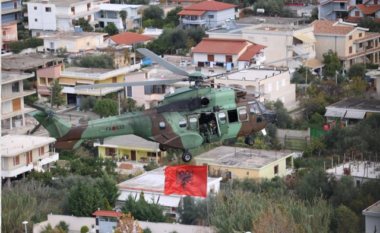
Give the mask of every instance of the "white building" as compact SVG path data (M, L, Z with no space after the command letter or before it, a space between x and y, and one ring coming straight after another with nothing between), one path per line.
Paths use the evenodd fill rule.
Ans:
M262 69L248 69L241 71L232 72L219 77L217 76L214 81L214 83L219 84L223 84L229 86L233 86L253 91L266 93L260 96L260 101L274 101L281 100L284 104L284 105L289 111L297 107L296 98L295 84L290 84L290 74L288 69L269 68L264 68Z
M55 142L57 139L50 137L42 137L22 135L6 135L1 137L1 174L3 181L6 179L7 185L10 186L11 184L11 179L16 177L22 174L25 178L25 173L32 171L30 170L42 171L49 170L49 164L53 163L59 159L59 155L53 151L49 151L49 144Z
M75 23L79 18L83 18L90 21L88 22L93 25L97 23L97 21L95 21L94 14L100 10L99 6L94 4L94 0L31 0L26 2L27 8L28 25L26 25L26 28L32 31L32 36L50 35L57 31L64 31L73 30Z
M210 29L220 26L226 25L227 22L234 21L235 17L235 9L236 5L229 4L221 2L215 1L204 1L193 5L183 8L184 9L176 14L180 16L180 24L182 24L184 28L190 28L200 26Z
M365 217L365 232L367 233L371 233L376 232L377 229L380 229L380 201L378 201L364 210L363 209L362 213Z
M356 186L360 186L360 184L369 180L375 180L380 174L380 163L372 161L352 161L350 162L349 162L337 165L332 168L326 170L327 173L332 174L337 178L339 179L344 176L346 175L350 175L354 180Z
M95 19L99 21L99 26L102 28L106 27L110 22L114 23L116 27L120 30L127 30L136 28L140 28L141 24L142 17L141 12L142 5L135 5L115 4L101 4L97 6L100 8L100 12L95 13ZM124 10L127 14L126 23L126 28L124 28L122 20L120 16L120 11Z
M176 195L178 194L166 195L164 194L165 180L165 167L161 167L154 170L145 173L141 175L131 179L118 184L121 194L118 198L116 205L120 207L130 194L136 201L140 199L140 193L144 191L144 197L146 201L150 203L154 202L164 207L164 213L168 213L174 217L179 217L176 211L180 204L181 200L184 195ZM207 193L218 193L220 188L220 182L223 178L214 178L208 177L207 184Z

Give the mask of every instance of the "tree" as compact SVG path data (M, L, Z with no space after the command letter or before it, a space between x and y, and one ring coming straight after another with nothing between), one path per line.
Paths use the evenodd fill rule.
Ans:
M318 7L314 8L311 12L311 14L310 21L312 22L319 19L318 16L319 12L318 11Z
M134 218L130 213L126 214L123 214L123 215L119 220L116 227L115 228L115 233L144 233L144 230L140 227L138 222L136 219L136 222Z
M166 218L163 214L163 210L161 206L155 203L147 203L144 197L144 193L142 192L138 201L135 201L133 197L130 194L122 207L122 212L125 213L131 213L137 219L142 220L140 221L161 222L166 222Z
M116 26L113 22L108 22L107 26L104 29L105 32L108 33L108 36L112 36L118 34L119 32L118 28Z
M174 27L178 25L179 25L179 15L176 14L182 10L182 7L177 7L174 9L169 11L166 16L164 21L165 23L165 25L167 25L172 23Z
M301 179L296 186L297 193L299 194L300 198L307 200L314 200L312 199L316 197L320 197L329 198L330 197L332 193L332 189L329 182L328 181L328 177L326 173L323 169L319 168L316 168L312 170Z
M52 227L50 223L44 227L43 228L41 232L39 233L67 233L69 232L65 230L60 227L59 225L55 226L55 228Z
M30 48L35 48L43 45L43 39L39 38L31 37L33 38L29 38L23 41L11 41L9 44L10 48L12 52L17 54L18 53L25 49Z
M163 19L164 15L164 13L163 9L157 6L153 5L151 5L143 11L144 18L147 19L156 19L158 20Z
M101 191L90 184L83 183L80 181L69 190L68 195L68 208L71 214L77 217L91 217L92 213L102 206L102 200L103 200Z
M204 28L202 27L194 27L196 28L191 28L187 30L188 36L189 38L193 39L196 43L197 44L201 42L203 38L207 38L209 36L206 33Z
M334 77L337 71L341 70L342 66L342 64L336 52L334 52L330 49L328 52L323 54L323 63L325 66L323 67L323 71L324 75L331 77Z
M81 110L87 111L91 109L95 106L97 99L93 96L87 96L89 97L84 97L82 100L80 108L81 108Z
M347 73L347 76L351 79L357 77L364 78L366 71L365 64L361 63L355 63L357 64L353 64L349 69Z
M127 99L123 99L121 103L122 112L129 112L140 111L145 109L145 107L144 105L140 106L140 107L136 105L136 101L134 99L130 98L125 98Z
M94 184L95 188L97 188L103 195L107 200L111 206L114 206L120 193L119 189L116 182L111 178L110 178L106 172L104 172L104 175L100 178L97 179Z
M353 78L352 82L350 82L348 87L345 93L346 97L357 98L365 98L365 92L369 85L363 78L359 77L354 77L356 78Z
M89 20L87 20L84 18L79 18L75 23L75 25L80 26L81 29L86 32L91 32L95 29L90 25Z
M98 56L95 56L87 55L82 58L78 64L76 61L74 65L76 65L80 67L97 68L107 68L111 69L114 68L114 60L112 57L112 56L106 54L102 54Z
M277 127L281 129L289 129L293 128L293 124L294 124L293 120L291 116L287 110L284 106L283 102L279 100L276 100L278 101L266 103L266 106L271 109L273 109L276 113L277 121L278 119Z
M119 13L120 16L122 20L124 30L126 30L126 19L128 16L128 14L125 10L121 10Z
M62 105L66 103L64 96L62 96L62 92L63 88L59 83L59 79L55 79L51 85L52 86L48 87L48 88L51 93L51 98L48 98L49 103L50 103L57 106L57 108ZM53 101L52 103L50 102Z
M335 228L335 232L340 233L353 233L358 232L358 218L354 212L352 211L347 207L343 205L340 205L334 212L332 223L333 227Z
M178 207L177 212L179 213L180 217L181 224L196 225L205 225L205 221L207 221L207 203L205 200L199 199L197 200L193 197L189 196L185 196L183 199L183 204Z
M101 100L98 100L93 109L94 112L98 114L102 117L114 116L118 115L118 105L116 101L109 99L105 99Z
M312 138L311 143L310 150L313 152L317 153L320 158L321 153L325 150L326 147L323 141L323 139L319 138Z
M374 32L380 32L380 23L376 21L373 17L362 17L360 22L358 26L369 29L369 31Z

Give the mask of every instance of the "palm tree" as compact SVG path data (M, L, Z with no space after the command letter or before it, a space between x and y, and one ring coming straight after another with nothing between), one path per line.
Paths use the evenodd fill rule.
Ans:
M126 19L128 15L128 13L124 10L123 10L119 12L119 14L122 20L124 31L126 28Z

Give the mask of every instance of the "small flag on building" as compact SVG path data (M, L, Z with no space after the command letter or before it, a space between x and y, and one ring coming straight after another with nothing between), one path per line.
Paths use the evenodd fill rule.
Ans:
M176 194L192 196L207 197L207 165L203 166L180 165L178 166L168 166L165 170L165 186L164 193L165 195Z

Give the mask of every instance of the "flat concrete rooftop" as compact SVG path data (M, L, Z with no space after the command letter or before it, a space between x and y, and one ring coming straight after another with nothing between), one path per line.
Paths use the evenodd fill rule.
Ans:
M34 77L34 73L25 73L15 72L5 71L1 71L1 84L3 85L5 84L14 82L26 79L32 77Z
M355 162L346 163L333 167L335 168L327 169L326 172L328 173L336 175L344 175L344 169L350 169L350 175L354 177L367 178L374 179L380 176L380 161L379 163L364 161L359 161Z
M51 137L44 137L25 135L6 135L1 137L1 157L10 157L18 155L22 153L24 153L33 149L53 142L57 140L56 139Z
M159 145L158 143L149 141L143 138L133 135L120 135L122 136L108 137L106 138L102 146L107 147L108 145L118 147L127 147L136 148L147 149L157 151L159 151ZM100 146L97 142L93 145Z
M232 72L228 74L226 74L226 76L219 77L215 80L225 80L228 76L228 80L257 81L273 77L274 76L278 75L284 72L289 72L287 71L283 71L271 69L247 69L240 71Z
M287 157L291 157L294 152L286 150L281 151L263 150L259 150L247 148L229 147L225 146L221 146L210 151L204 153L194 158L198 160L206 161L207 159L209 165L219 165L231 167L247 168L252 169L259 169L268 165L280 159Z
M90 2L95 2L92 0L49 0L47 4L52 4L66 6L66 5L79 4L84 4ZM25 3L41 3L42 5L42 0L29 0L29 1Z
M370 99L346 99L341 101L340 101L331 105L327 106L327 108L333 108L350 109L365 110L380 111L380 100Z
M64 58L56 57L46 54L34 53L30 53L32 54L14 54L7 56L5 56L1 57L1 64L3 69L10 70L24 70L36 68L40 66L43 66L49 62L56 62L63 61Z
M86 32L76 33L73 31L69 31L63 33L63 32L51 35L42 36L38 37L43 39L58 40L75 40L90 37L103 36L108 34L106 33L90 32Z
M70 67L65 69L65 72L76 72L81 73L96 74L100 74L107 73L114 70L114 69L96 68L77 67Z

